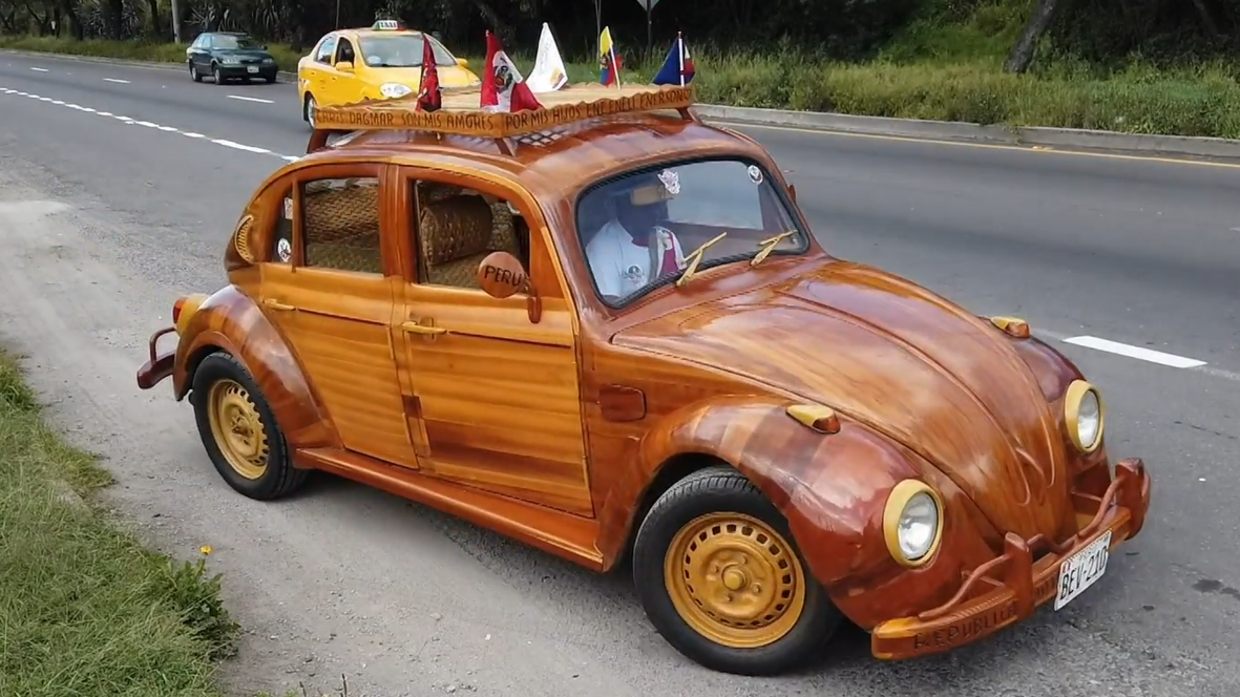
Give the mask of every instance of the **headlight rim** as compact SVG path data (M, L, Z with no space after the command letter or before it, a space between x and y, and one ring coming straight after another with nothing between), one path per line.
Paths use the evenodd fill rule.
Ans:
M902 566L912 569L923 567L935 558L941 546L945 520L945 511L942 497L939 492L922 480L914 479L906 479L896 484L889 493L883 515L883 533L886 546L890 556ZM904 511L915 496L923 493L928 495L935 504L937 516L934 537L926 553L917 559L910 559L904 556L899 543L899 524Z
M1074 447L1083 454L1091 454L1100 449L1104 441L1106 422L1106 408L1105 403L1097 387L1085 380L1078 379L1071 382L1065 392L1064 403L1064 418L1067 434ZM1092 392L1099 405L1099 413L1097 434L1092 444L1088 446L1081 442L1079 426L1080 408L1086 395Z

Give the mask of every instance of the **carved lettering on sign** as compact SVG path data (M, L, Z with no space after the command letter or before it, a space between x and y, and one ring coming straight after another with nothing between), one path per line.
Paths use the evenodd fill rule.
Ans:
M638 92L630 95L574 104L563 104L540 110L500 113L446 108L433 112L421 112L389 105L332 107L321 108L315 116L319 128L348 130L421 129L466 135L504 137L542 130L555 126L616 113L685 108L692 104L692 88L671 88Z
M1017 608L1014 602L996 608L985 614L965 620L942 629L919 633L914 636L914 651L934 650L947 648L964 643L996 629L1017 616Z

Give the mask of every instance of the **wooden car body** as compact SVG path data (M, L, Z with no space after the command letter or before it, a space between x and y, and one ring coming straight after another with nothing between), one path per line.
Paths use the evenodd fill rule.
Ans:
M761 146L743 134L703 124L684 111L680 116L641 112L594 118L556 131L556 139L505 145L501 140L403 129L364 130L282 168L257 188L226 250L229 285L209 296L195 296L179 314L176 351L159 355L152 337L151 360L138 375L144 389L171 375L176 399L186 398L202 357L222 350L244 364L271 407L295 467L331 472L428 504L598 571L608 571L625 554L644 515L661 493L696 470L723 462L750 480L784 517L807 566L843 615L872 634L874 655L902 658L951 649L1021 620L1055 596L1062 561L1109 530L1112 547L1140 532L1149 503L1149 479L1139 459L1110 464L1101 431L1091 446L1073 444L1073 401L1092 388L1072 364L1016 320L980 318L903 278L830 256L810 234L801 248L703 269L681 286L668 282L619 309L598 296L577 234L574 204L594 183L649 165L704 158L730 158L754 164L770 179L802 232L809 229L778 166ZM323 267L318 261L338 252L304 243L308 215L341 222L339 213L307 213L305 187L320 181L375 180L373 191L348 190L343 206L373 195L379 222L368 274ZM528 231L528 244L505 239L436 267L425 241L430 226L451 226L481 210L476 204L437 218L423 184L457 187L513 204ZM914 564L893 554L891 499L931 489L940 503L934 553ZM510 248L529 276L524 291L500 298L479 289L426 282L436 274L477 273L485 254ZM717 231L681 229L686 252ZM281 227L286 219L289 258L279 261Z

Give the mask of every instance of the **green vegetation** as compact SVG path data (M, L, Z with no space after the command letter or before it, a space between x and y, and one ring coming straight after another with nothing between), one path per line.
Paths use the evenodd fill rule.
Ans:
M1023 75L1002 72L1005 45L1020 25L996 23L990 32L978 17L967 23L943 27L915 24L885 47L875 60L865 63L825 62L790 48L774 54L720 52L692 46L701 101L709 103L994 124L1096 129L1138 133L1240 138L1240 66L1220 60L1215 63L1164 69L1137 60L1115 69L1103 70L1080 61L1058 60ZM43 37L0 37L0 47L159 62L184 62L184 48L166 43L58 39ZM650 79L662 60L626 62L624 80ZM572 82L597 80L600 72L594 62L573 62L567 65ZM295 70L299 54L286 45L272 44L268 46L284 70ZM513 57L527 73L534 60L527 50ZM483 58L470 56L471 67L477 68Z
M683 29L693 51L701 100L710 103L997 124L1099 129L1127 132L1240 138L1240 0L1129 0L1123 4L1091 0L883 0L879 2L766 0L758 13L752 0L721 0L703 5L668 0L655 9L656 42L650 56L646 53L644 16L635 2L608 9L608 21L625 62L626 79L649 79L662 61L674 31ZM492 0L483 6L466 0L347 0L340 4L341 26L366 26L379 17L417 18L422 29L441 27L444 41L477 65L483 29L494 30L528 71L542 20L552 18L573 81L597 80L594 17L575 0ZM0 0L0 47L182 63L185 49L164 40L172 34L168 0L44 0L40 4ZM335 27L335 0L181 0L182 33L186 40L204 28L245 31L268 40L281 67L289 71L321 34ZM49 14L30 9L38 5L75 7L78 19L57 38L12 35L31 31L50 35ZM676 26L664 26L659 20L675 6ZM18 19L3 21L6 8ZM781 37L755 43L753 37Z
M92 493L112 482L108 473L96 465L94 458L65 444L44 424L35 395L22 380L16 362L0 352L0 590L0 696L75 697L104 695L220 697L214 682L213 662L232 653L238 629L219 600L219 577L207 574L204 559L179 564L143 548L134 537L120 530L89 502Z

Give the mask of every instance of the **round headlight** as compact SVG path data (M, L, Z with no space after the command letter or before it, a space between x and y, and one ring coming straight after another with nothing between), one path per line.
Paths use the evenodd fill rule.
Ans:
M884 515L884 534L888 549L897 562L905 566L916 567L928 562L940 544L943 524L943 510L941 500L936 492L922 481L906 480L894 487L888 499Z
M1101 443L1105 424L1104 417L1104 406L1096 389L1090 384L1082 380L1077 380L1069 385L1064 402L1066 428L1074 446L1082 452L1089 453L1097 449Z
M383 96L387 98L397 98L406 96L412 93L413 89L407 85L396 83L386 83L380 86L380 91Z

